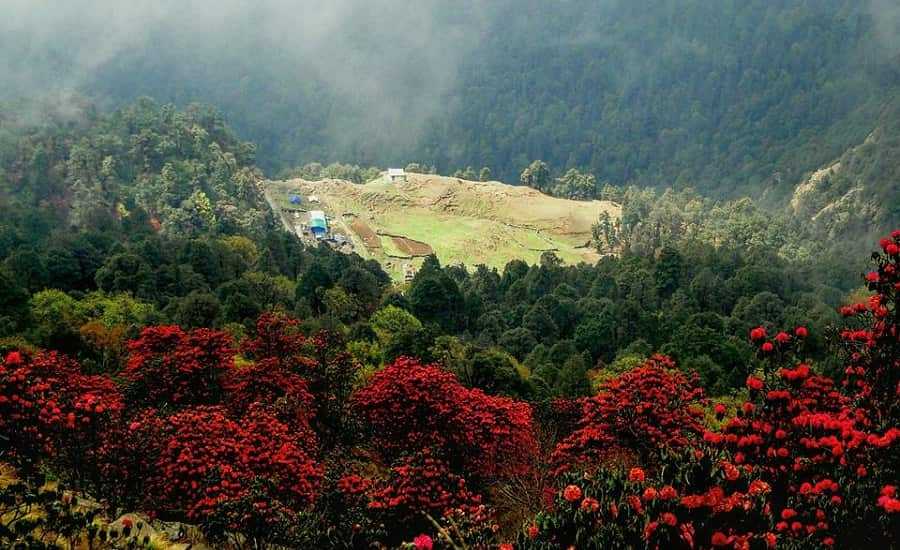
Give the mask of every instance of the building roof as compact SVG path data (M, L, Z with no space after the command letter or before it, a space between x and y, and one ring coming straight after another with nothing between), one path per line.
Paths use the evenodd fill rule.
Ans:
M400 168L388 168L387 173L389 177L399 176L403 176L406 174L405 173L404 169Z

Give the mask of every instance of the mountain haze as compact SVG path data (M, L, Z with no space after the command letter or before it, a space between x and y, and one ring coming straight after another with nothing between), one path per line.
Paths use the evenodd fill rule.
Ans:
M500 180L513 181L530 161L539 157L560 172L573 167L594 173L599 181L624 184L692 186L722 196L771 193L782 198L805 176L862 142L897 98L900 81L897 7L888 0L760 0L719 2L660 0L568 0L551 4L535 0L455 3L452 8L441 2L330 2L325 10L314 3L267 0L250 6L240 2L161 2L151 8L100 2L84 16L84 37L65 24L80 9L76 1L59 10L49 4L13 1L12 15L0 24L1 58L11 70L5 95L27 94L57 98L80 92L115 105L145 94L182 104L198 100L218 105L243 136L260 144L260 164L269 171L313 161L389 165L418 161L447 173L466 166L489 166Z

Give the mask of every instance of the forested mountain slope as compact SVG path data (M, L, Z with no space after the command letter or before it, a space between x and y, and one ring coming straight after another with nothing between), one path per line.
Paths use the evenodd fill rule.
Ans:
M845 239L854 233L859 238L870 233L874 227L886 227L900 219L900 137L900 101L885 111L878 124L862 143L849 149L837 159L814 173L794 190L791 202L791 210L793 214L810 220L818 232L832 239L839 238Z
M260 173L254 166L255 146L238 140L217 112L208 107L195 106L180 112L172 106L160 106L146 98L109 114L101 114L85 103L81 114L71 119L47 113L41 120L30 120L16 104L0 106L0 193L30 208L51 207L72 226L87 226L91 218L105 217L121 220L133 215L146 217L166 233L197 234L234 230L259 231L271 220L259 187Z
M426 3L409 12L393 2L352 12L337 29L329 18L321 30L293 27L259 13L223 8L219 27L203 32L192 28L188 13L166 19L145 33L153 48L120 48L102 59L78 87L86 93L118 103L145 94L182 104L195 100L217 104L243 135L260 144L262 165L269 170L316 160L383 165L421 161L447 174L466 165L491 167L495 178L514 182L527 163L538 157L560 172L575 166L613 184L696 186L701 192L735 196L775 188L773 197L784 197L806 174L834 160L873 131L898 88L897 10L880 0L763 0L716 2L673 0L573 0L551 3L529 0L462 4L452 9ZM23 47L11 35L8 52ZM245 15L253 17L254 27L247 27Z
M340 298L351 302L358 315L371 311L389 280L376 263L322 248L308 248L277 226L258 185L260 173L253 163L254 145L239 141L211 108L195 106L182 111L144 99L117 111L101 115L86 105L75 118L48 111L38 119L27 117L27 108L0 110L0 338L24 333L32 342L68 350L87 341L117 349L138 325L163 318L187 326L238 323L272 308L309 309L308 280L298 292L298 278L313 270L314 290L344 281ZM99 353L90 360L102 363L110 358Z

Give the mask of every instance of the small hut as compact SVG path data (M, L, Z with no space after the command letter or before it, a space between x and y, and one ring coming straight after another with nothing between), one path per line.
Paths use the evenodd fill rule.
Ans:
M394 183L399 182L403 182L407 181L407 177L404 169L400 168L388 168L386 175L388 182Z

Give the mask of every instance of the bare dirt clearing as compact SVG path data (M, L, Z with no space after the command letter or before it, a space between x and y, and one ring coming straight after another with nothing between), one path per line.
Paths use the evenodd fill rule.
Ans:
M380 237L364 222L357 218L352 222L350 226L353 231L362 241L367 250L373 252L382 249Z
M424 257L429 255L434 252L431 246L425 243L404 237L391 237L395 245L403 252L411 256Z

